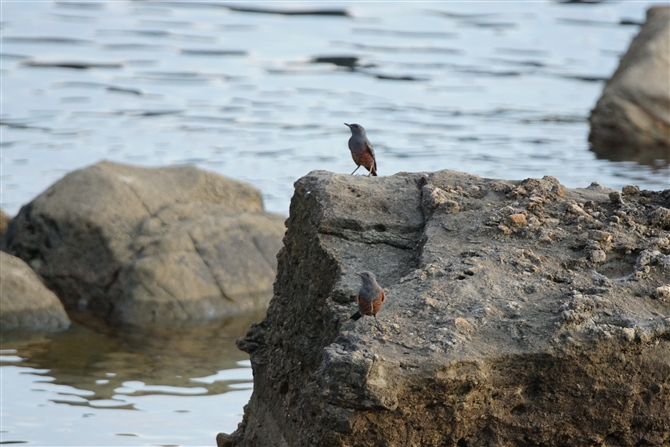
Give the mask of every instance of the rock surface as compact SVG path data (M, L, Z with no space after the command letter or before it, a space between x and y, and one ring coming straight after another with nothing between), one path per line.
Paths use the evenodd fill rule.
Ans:
M32 269L20 259L0 251L0 322L2 330L41 331L54 331L63 330L69 327L70 321L58 297L46 287Z
M597 446L670 445L670 302L663 287L670 282L670 190L650 193L629 185L621 193L593 184L587 188L568 190L551 177L512 182L487 179L456 172L402 173L388 177L371 178L314 171L296 182L273 298L264 321L253 326L237 345L251 355L255 386L241 424L231 438L222 435L220 440L236 446ZM386 292L386 301L377 319L365 317L355 322L348 319L356 307L353 297L361 284L354 271L373 270Z
M143 168L107 162L103 162L67 175L22 209L11 222L2 240L2 249L23 259L41 275L67 307L102 316L115 323L135 323L212 318L266 306L272 294L272 286L276 271L276 255L284 232L283 217L264 213L259 191L248 185L191 167Z
M658 157L670 162L670 69L670 7L666 6L651 7L647 12L647 20L621 60L618 68L606 84L602 94L590 116L591 131L589 137L593 151L602 156L614 159L633 159L649 165Z

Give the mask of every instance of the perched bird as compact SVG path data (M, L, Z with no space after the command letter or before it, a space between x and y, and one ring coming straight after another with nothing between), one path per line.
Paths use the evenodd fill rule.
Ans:
M359 319L364 315L376 317L376 315L380 310L385 299L385 294L383 290L379 285L374 274L368 271L356 272L362 279L362 285L357 295L358 311L350 317L354 321Z
M352 157L357 166L357 168L352 172L352 176L362 164L369 172L369 175L377 176L377 164L372 144L370 142L367 137L365 129L360 124L351 124L343 123L350 128L352 135L348 142L348 146L351 152Z

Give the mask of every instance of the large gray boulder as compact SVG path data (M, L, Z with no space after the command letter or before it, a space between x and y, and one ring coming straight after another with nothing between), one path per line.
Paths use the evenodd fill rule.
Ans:
M647 20L621 60L618 68L606 84L601 97L592 111L589 119L591 126L589 140L592 144L592 150L604 157L615 159L631 159L650 164L657 158L670 159L670 6L658 6L650 8L647 12Z
M250 353L254 376L254 391L239 428L232 436L219 435L219 444L241 446L595 446L670 445L670 190L650 193L629 185L621 193L598 186L569 190L550 177L513 182L481 178L457 172L403 173L388 177L368 178L314 171L296 182L284 248L280 251L275 293L263 322L253 325L237 346ZM354 271L373 270L386 292L386 303L376 318L349 319L356 309L353 296L361 285Z
M276 267L276 255L284 232L283 217L263 212L262 201L259 191L251 186L191 167L141 168L104 161L93 166L70 173L24 207L11 222L2 240L2 249L23 259L35 269L68 307L100 315L115 323L129 323L212 318L266 306L271 296Z
M70 321L58 297L45 286L37 275L25 262L20 259L0 251L0 320L1 330L40 331L56 331L63 330L69 327Z

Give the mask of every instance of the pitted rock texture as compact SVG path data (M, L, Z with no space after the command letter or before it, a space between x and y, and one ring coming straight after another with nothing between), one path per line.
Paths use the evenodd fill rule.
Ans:
M654 165L658 158L670 163L670 81L670 6L653 6L647 12L647 20L631 43L618 68L606 84L602 94L590 116L591 131L589 137L594 152L600 156L614 160L635 160L644 164Z
M11 220L2 240L2 249L23 259L39 274L69 309L91 313L120 324L214 318L266 306L272 295L272 286L276 272L276 254L280 248L284 229L282 216L264 213L260 192L249 185L192 167L143 168L102 161L93 166L68 174L27 205Z
M670 209L670 190L650 193L631 186L618 193L595 184L583 189L566 189L553 177L512 182L480 178L459 172L403 173L388 177L371 178L314 171L296 182L273 297L265 320L253 326L237 346L251 354L255 388L239 428L226 442L236 446L597 446L669 445L670 441L670 301L664 287L670 283L670 224L664 210ZM360 269L374 272L388 297L376 323L370 316L351 322Z

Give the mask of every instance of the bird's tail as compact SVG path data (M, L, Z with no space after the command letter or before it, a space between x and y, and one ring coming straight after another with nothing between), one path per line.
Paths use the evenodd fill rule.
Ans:
M359 311L357 311L357 312L353 314L350 318L350 319L355 321L361 318L362 316L361 312Z

